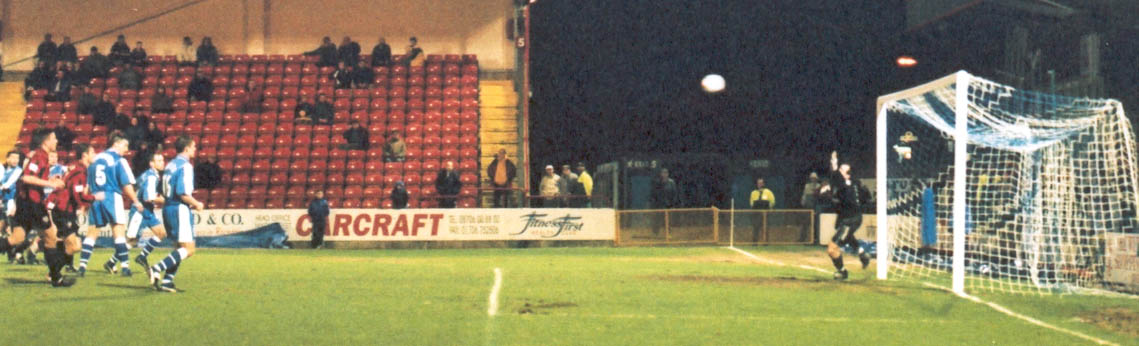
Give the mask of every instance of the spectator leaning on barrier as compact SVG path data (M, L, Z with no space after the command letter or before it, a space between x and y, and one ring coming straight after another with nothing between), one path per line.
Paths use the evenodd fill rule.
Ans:
M391 49L382 36L377 45L372 49L371 64L372 67L389 66L391 63Z
M195 48L193 47L193 43L192 39L188 36L183 38L182 45L179 50L177 54L177 61L180 66L195 66L197 63L197 57Z
M422 56L423 50L417 45L418 41L416 37L409 37L409 45L406 49L405 54L401 63L405 65L413 66L417 66L422 64Z
M327 225L327 220L330 213L328 201L324 198L324 193L321 189L314 191L314 198L310 203L307 211L312 225L311 240L310 244L312 248L317 249L323 247L323 238Z
M52 40L52 34L48 33L44 35L44 39L37 48L37 52L35 56L37 64L40 63L45 63L54 64L58 57L58 47Z
M555 199L559 194L559 180L562 178L556 174L553 166L548 164L545 168L545 172L539 184L539 194L541 197L541 204L545 207L557 207L557 200Z
M408 202L410 197L408 192L403 181L399 181L395 183L395 184L390 194L393 209L403 209L408 206Z
M461 188L461 184L458 173L454 169L454 162L448 161L444 163L443 168L438 174L435 182L437 192L440 196L439 205L442 208L455 208L455 196L459 194Z
M487 175L490 179L494 189L493 196L493 206L496 208L509 208L512 191L504 189L510 188L516 176L516 168L513 162L506 157L506 149L500 149L488 168Z
M341 45L338 50L338 57L342 63L350 67L355 66L360 59L361 46L356 42L352 41L350 37L345 36L342 41Z
M338 54L336 47L332 42L330 38L326 36L322 40L321 45L315 50L303 53L307 56L319 56L319 59L316 65L319 67L329 67L336 66L338 58L337 54Z
M578 196L576 207L589 207L591 204L591 197L593 182L591 177L586 170L585 164L582 162L578 162L575 167L578 177L576 186L580 188L580 192L575 192Z
M112 63L116 65L120 65L125 62L129 61L131 49L125 39L125 35L118 35L116 40L111 47L109 53L109 57Z
M74 63L78 62L77 50L71 41L69 36L64 36L63 40L59 46L58 45L57 56L58 60L63 62Z
M208 37L203 37L201 42L195 53L196 62L200 66L216 66L219 61L219 56L217 48L212 43L212 38L207 36Z
M136 46L130 53L130 62L137 66L146 66L147 62L147 57L148 55L146 51L143 47L142 41L136 41Z
M571 185L577 183L577 175L572 172L569 165L562 165L560 172L560 178L558 182L559 194L561 197L559 203L562 207L568 206L572 195L571 189Z

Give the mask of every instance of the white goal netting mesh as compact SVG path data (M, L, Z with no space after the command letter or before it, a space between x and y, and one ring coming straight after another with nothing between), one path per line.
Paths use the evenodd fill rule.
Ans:
M1119 101L1075 98L1020 90L979 78L969 76L965 219L965 289L1025 293L1070 293L1085 289L1132 290L1126 283L1114 282L1105 260L1113 249L1106 242L1113 235L1136 233L1136 169L1134 133ZM883 104L888 152L886 167L889 224L887 232L891 246L889 275L893 277L917 277L923 280L950 280L953 232L954 154L956 82L948 81L923 93L904 95Z

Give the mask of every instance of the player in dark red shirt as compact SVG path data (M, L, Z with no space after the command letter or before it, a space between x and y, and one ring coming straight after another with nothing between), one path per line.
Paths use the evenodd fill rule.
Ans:
M49 179L48 155L56 150L57 140L52 129L41 128L33 132L31 143L36 150L30 154L28 163L24 168L18 189L16 219L17 223L8 242L0 242L0 250L12 251L19 244L23 244L27 230L42 230L42 238L44 242L44 257L49 269L49 275L53 287L68 287L74 284L74 279L62 277L60 270L63 265L63 255L56 247L58 240L56 229L50 221L45 202L44 187L59 189L65 187L61 178Z
M55 190L47 197L47 206L50 211L52 222L57 230L59 240L57 250L61 245L64 249L64 256L63 265L69 267L73 261L73 255L80 250L80 243L77 234L79 227L77 215L88 207L95 199L87 189L87 168L95 157L94 149L86 144L76 144L73 149L75 157L79 158L69 170L64 179L65 188Z

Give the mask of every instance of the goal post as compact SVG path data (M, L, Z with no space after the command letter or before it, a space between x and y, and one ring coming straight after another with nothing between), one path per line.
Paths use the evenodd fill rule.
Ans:
M1084 290L1113 289L1111 268L1104 260L1112 250L1104 238L1136 233L1137 187L1134 133L1120 103L1114 100L1077 98L1020 90L960 71L909 89L878 97L876 114L877 278L909 277L949 284L959 295L970 288L1022 293L1069 293Z

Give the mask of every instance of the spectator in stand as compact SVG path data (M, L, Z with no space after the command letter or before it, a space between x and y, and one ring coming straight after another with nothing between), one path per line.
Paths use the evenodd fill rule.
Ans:
M206 190L213 189L219 185L221 181L223 173L220 167L217 163L217 156L210 158L202 158L198 165L194 165L195 185L200 185L194 187Z
M94 125L101 126L111 126L116 115L115 105L111 102L109 94L104 93L100 102L96 104L96 105L92 111L92 116Z
M294 109L295 115L295 121L302 122L308 122L312 121L312 115L316 107L307 99L303 99Z
M816 172L811 172L808 178L808 181L804 187L800 202L801 207L807 209L814 209L818 195L818 191L821 187L820 180Z
M382 36L377 45L373 48L371 56L371 67L389 66L391 63L391 49Z
M365 61L361 60L357 65L355 69L352 70L351 77L353 87L359 89L368 89L374 81L375 77L375 74L371 67L369 67Z
M57 49L57 55L58 61L66 62L72 64L77 63L78 61L77 49L72 43L69 36L64 36L63 40Z
M141 116L130 117L129 127L124 132L124 134L127 138L129 142L129 150L136 151L140 149L148 134L148 119ZM143 156L142 160L147 160L147 158ZM137 166L141 168L145 166Z
M490 179L494 189L493 196L493 206L496 208L509 208L512 191L509 190L516 176L516 167L512 161L506 158L506 149L500 149L493 160L490 164L487 171L487 175Z
M112 118L111 122L108 126L109 130L113 131L124 132L131 127L132 121L130 116L125 113L128 110L119 108L117 111L117 114Z
M117 66L129 61L130 60L131 50L128 43L127 43L123 34L118 35L116 40L111 47L109 53L109 57L112 63Z
M136 46L130 53L130 61L133 65L143 67L147 66L147 53L143 46L142 41L137 41Z
M57 147L61 150L70 151L73 145L76 135L67 125L66 120L60 119L53 131L56 135L57 141Z
M591 203L592 190L593 186L593 181L591 175L586 171L586 167L583 162L579 162L575 165L578 176L579 176L578 181L582 189L582 191L585 196L581 201L580 207L589 207Z
M136 91L141 88L142 75L134 69L133 65L129 62L127 62L123 65L122 72L117 76L119 80L118 86L122 89L127 89Z
M91 93L90 86L87 84L82 84L81 87L82 92L79 96L77 102L77 112L80 114L91 114L99 102L99 99Z
M202 38L201 43L196 51L196 61L199 66L216 66L219 61L219 54L217 48L212 43L212 38L207 36Z
M659 173L657 178L653 179L652 184L651 200L653 209L668 209L678 207L680 204L679 192L675 181L669 177L669 170L662 168Z
M176 56L179 66L195 66L197 63L197 57L195 48L193 47L193 43L192 39L188 36L183 38L182 45Z
M165 138L164 134L157 126L156 122L152 121L148 121L147 132L145 140L152 147L159 149Z
M242 110L247 113L258 113L262 112L262 103L264 100L264 91L255 81L249 80L244 87L245 94L242 100Z
M337 59L338 59L336 46L332 42L329 37L325 36L322 40L321 45L316 50L303 53L307 56L320 56L317 65L319 67L331 67L337 65Z
M50 101L70 101L70 93L73 81L70 79L68 74L61 70L55 72L55 77L52 82L50 87L48 89L48 93L45 97L45 100Z
M48 33L44 35L44 40L37 48L37 52L35 56L37 64L42 63L46 63L53 66L58 58L58 47L52 40L52 34Z
M355 66L360 59L361 48L359 44L353 41L347 35L342 39L342 43L338 50L338 55L340 62L345 64L350 67Z
M351 72L347 66L346 66L345 62L342 61L338 63L336 70L331 73L330 78L335 84L335 89L347 89L351 87L352 83L352 77Z
M461 189L461 183L459 179L459 175L454 169L454 162L448 161L444 163L443 168L438 174L436 178L436 189L439 196L439 208L455 208L455 196L458 195Z
M101 54L95 46L91 46L89 55L80 65L79 74L79 80L83 81L92 78L106 78L110 67L110 60L105 56Z
M312 236L310 245L314 249L318 249L323 247L323 239L327 226L327 220L330 213L328 201L324 197L324 193L321 189L314 191L314 198L310 203L308 207L308 215L312 224Z
M408 192L403 181L397 181L394 186L390 194L393 205L393 209L403 209L407 207L410 197Z
M392 131L389 134L383 150L383 162L404 162L406 158L406 146L399 133Z
M323 125L332 125L334 114L334 107L328 100L326 94L317 94L317 101L313 107L312 114L312 119L314 124Z
M409 37L409 45L406 49L405 54L401 63L405 65L412 66L418 66L422 64L422 56L423 50L419 47L417 45L418 42L416 37Z
M563 165L561 168L561 178L559 181L559 193L562 197L560 204L563 206L572 206L573 199L576 197L573 190L573 186L577 184L578 176L573 173L569 165Z
M541 197L541 206L553 208L558 206L558 200L556 199L559 194L559 180L562 178L556 174L553 166L548 164L545 168L545 173L542 178L539 185L539 194Z
M173 113L173 99L167 92L167 87L159 86L151 97L151 113Z
M341 146L342 149L349 150L367 150L369 145L369 135L366 129L362 127L357 120L351 120L349 129L348 129L342 134L347 143Z
M200 71L196 73L195 77L188 86L188 92L191 101L204 101L209 102L212 96L213 86L213 82Z

